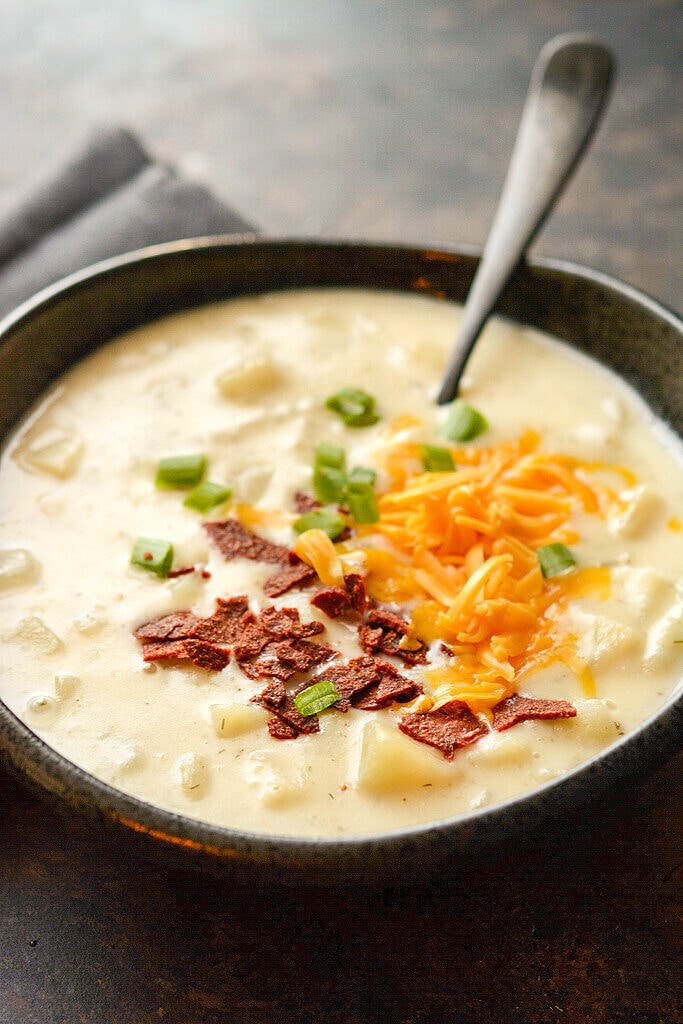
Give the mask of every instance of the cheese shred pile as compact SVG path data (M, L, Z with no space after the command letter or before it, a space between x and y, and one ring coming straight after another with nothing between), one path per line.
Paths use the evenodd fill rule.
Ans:
M352 539L334 544L318 529L301 535L295 549L300 557L314 567L325 584L339 584L350 567L363 564L369 596L382 603L399 604L410 617L409 639L443 643L444 657L424 671L431 693L418 699L413 710L435 710L459 699L474 711L488 714L501 699L517 691L525 678L555 661L562 662L577 676L587 697L596 692L590 668L577 654L577 640L560 628L561 617L570 598L592 596L609 597L610 570L602 567L577 568L565 575L544 579L536 552L539 547L557 542L569 545L580 539L571 521L577 513L604 516L617 500L613 491L590 476L603 467L567 456L540 452L538 435L530 431L517 440L488 447L471 446L450 448L456 468L451 472L422 472L419 444L397 441L385 449L382 468L389 485L378 494L379 521L369 526L356 527ZM395 424L395 433L407 424Z

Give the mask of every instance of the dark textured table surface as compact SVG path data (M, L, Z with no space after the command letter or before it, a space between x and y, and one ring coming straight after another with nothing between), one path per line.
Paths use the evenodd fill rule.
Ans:
M612 43L619 61L618 88L594 147L543 233L535 250L610 272L681 309L681 7L673 2L394 0L143 0L93 4L84 0L1 0L1 194L14 188L71 135L95 122L123 123L136 130L156 154L198 177L269 234L482 244L503 177L534 56L549 36L568 29L592 29ZM682 1020L680 972L680 764L675 761L621 799L591 832L568 820L562 838L446 878L360 892L327 888L309 892L227 884L138 862L48 810L5 776L0 777L0 1024L290 1022L426 1024L441 1021L671 1024Z

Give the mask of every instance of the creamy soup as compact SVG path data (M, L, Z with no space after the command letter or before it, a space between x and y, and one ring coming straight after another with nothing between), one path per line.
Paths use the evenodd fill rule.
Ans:
M558 341L500 320L490 322L470 363L456 412L435 406L435 394L461 314L460 307L424 296L344 290L308 290L241 299L176 315L139 329L103 347L68 373L31 413L6 446L0 470L0 628L2 635L1 699L40 736L69 759L127 794L204 821L260 833L319 836L363 834L452 817L532 789L586 760L643 721L667 699L683 677L683 476L680 445L620 381ZM271 609L296 609L277 619Z

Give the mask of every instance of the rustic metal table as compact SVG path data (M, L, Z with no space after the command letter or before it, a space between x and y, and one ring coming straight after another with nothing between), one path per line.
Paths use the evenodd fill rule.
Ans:
M568 29L592 29L613 45L620 63L617 91L594 146L542 236L536 250L612 273L675 307L681 304L680 230L681 128L680 7L674 2L524 0L289 0L142 0L93 5L85 0L3 0L0 63L5 99L0 112L0 200L71 135L95 122L122 123L136 130L157 156L196 176L269 234L417 242L482 243L495 205L534 57L546 38ZM264 888L257 879L239 886L138 862L72 822L61 820L3 774L0 779L0 1024L148 1024L159 1021L187 1024L310 1022L423 1024L439 1021L673 1024L680 1017L680 763L674 760L630 794L619 795L591 830L567 821L566 834L441 880L411 879L408 885L367 890Z

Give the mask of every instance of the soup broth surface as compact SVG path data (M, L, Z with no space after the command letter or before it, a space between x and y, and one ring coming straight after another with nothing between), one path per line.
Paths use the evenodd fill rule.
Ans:
M267 294L196 309L145 326L104 346L65 375L29 415L6 446L0 466L0 625L2 644L1 699L39 735L71 761L128 794L201 820L252 832L304 836L360 835L449 818L537 787L594 755L653 714L680 684L683 673L683 475L680 445L617 378L556 340L501 320L490 321L472 359L461 392L464 401L484 416L488 427L470 442L451 442L442 435L448 410L436 407L435 396L462 311L451 303L417 295L329 289ZM379 656L424 690L422 697L376 710L327 708L318 714L319 731L281 740L268 732L269 711L253 701L272 680L248 677L233 656L219 672L174 659L146 661L137 628L176 611L210 618L218 600L246 594L254 615L269 607L297 609L301 622L321 622L325 630L310 639L332 647L332 659L285 682L288 694L325 676L325 667L368 654L359 643L357 615L330 616L310 602L320 582L269 598L262 588L277 566L256 559L225 559L203 524L235 517L255 534L292 549L304 535L294 531L296 493L313 494L312 468L321 442L344 449L347 466L373 469L378 500L425 472L414 456L426 446L452 450L456 470L482 449L501 451L515 442L533 452L559 453L600 498L598 510L548 484L549 507L571 504L570 521L551 535L565 538L576 565L568 570L560 604L552 606L564 657L539 658L539 667L519 680L501 677L506 692L571 703L576 717L527 720L497 732L485 704L471 704L486 733L448 756L398 729L404 716L429 712L430 695L454 680L464 640L423 635L428 664L411 664L392 654ZM232 489L231 499L203 514L184 505L187 490L155 486L160 459L196 453L206 456L206 478ZM371 579L362 547L392 552L392 538L351 522L351 536L335 543L346 570ZM378 422L350 427L325 402L343 387L360 389L374 398ZM174 575L163 577L130 562L140 537L172 542ZM416 606L436 610L434 593L418 590L404 600L372 600L409 621ZM476 545L465 563L457 557L440 576L446 589L481 568L482 552Z

